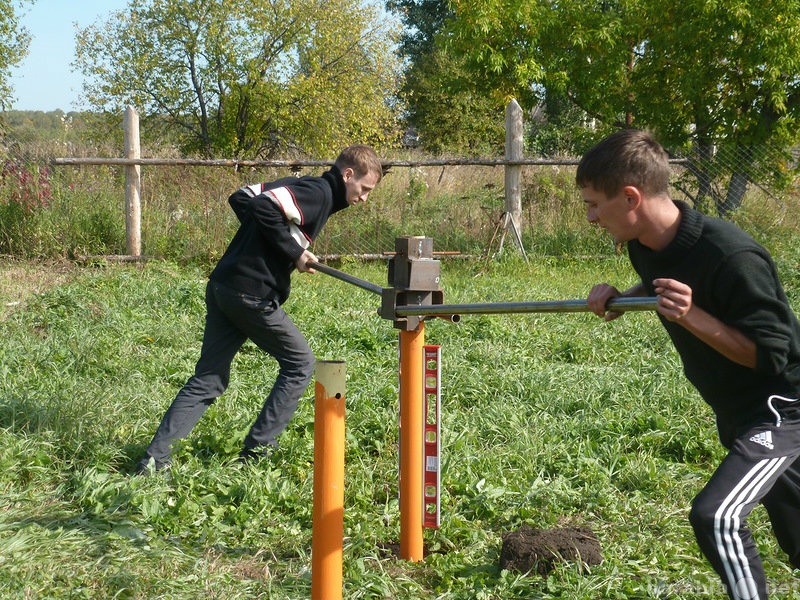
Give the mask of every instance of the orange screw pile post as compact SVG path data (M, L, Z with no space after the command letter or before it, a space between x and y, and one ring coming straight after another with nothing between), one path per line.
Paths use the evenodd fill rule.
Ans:
M345 363L341 361L318 361L315 368L314 481L312 548L312 600L342 600L344 490L345 430Z
M420 322L418 329L413 331L400 331L400 559L420 562L423 558L423 501L424 431L423 370L424 323Z

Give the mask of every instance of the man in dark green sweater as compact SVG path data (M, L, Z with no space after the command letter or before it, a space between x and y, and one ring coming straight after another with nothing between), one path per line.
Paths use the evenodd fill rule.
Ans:
M179 392L164 416L137 469L142 474L170 467L173 442L187 435L209 407L228 387L232 360L248 338L278 362L279 374L245 440L240 457L245 463L267 454L295 412L299 399L313 376L314 356L304 337L281 306L289 297L292 270L314 273L309 263L317 259L308 249L332 214L357 203L365 202L382 177L382 163L372 148L361 144L343 149L330 170L317 177L290 177L242 188L230 195L229 202L240 223L239 228L211 275L206 290L206 321L201 353L193 375Z
M745 520L758 502L765 506L778 542L795 568L800 568L800 392L800 324L791 309L771 257L766 250L733 224L705 215L668 196L670 166L666 152L647 132L625 129L606 138L586 153L577 170L576 181L584 199L589 221L606 229L618 244L626 243L631 262L641 282L624 292L606 283L594 286L587 299L590 310L609 321L621 315L605 309L609 300L615 297L657 295L657 313L682 360L685 374L716 414L718 433L728 454L694 502L689 516L700 547L724 582L730 598L741 600L767 599L767 588L762 563Z

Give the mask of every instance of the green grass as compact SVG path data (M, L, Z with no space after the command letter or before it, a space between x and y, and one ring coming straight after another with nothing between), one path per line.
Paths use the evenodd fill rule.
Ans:
M375 315L377 297L323 275L297 277L288 308L320 358L347 361L347 465L345 498L344 589L346 599L491 599L706 598L722 596L715 576L697 549L687 519L688 505L722 456L711 413L682 377L679 361L653 314L633 313L610 324L585 314L465 316L459 325L433 320L426 325L427 342L442 344L442 529L424 534L431 554L419 564L398 560L383 549L399 540L397 449L397 331ZM0 322L0 583L6 598L300 599L309 597L313 467L313 390L308 390L277 451L266 463L242 468L233 460L276 372L274 364L248 343L235 361L232 384L179 449L171 475L140 479L130 475L167 406L193 369L202 336L204 269L153 261L140 267L96 266L76 271L67 281L5 309ZM539 258L526 265L510 253L494 263L455 261L443 263L442 283L446 303L583 298L592 284L604 279L624 287L632 282L632 272L622 256L582 260ZM605 561L587 571L565 564L546 577L499 571L501 534L525 524L541 527L587 525L599 535ZM751 519L771 583L788 599L800 593L759 507ZM381 285L386 279L386 264L346 261L340 268Z

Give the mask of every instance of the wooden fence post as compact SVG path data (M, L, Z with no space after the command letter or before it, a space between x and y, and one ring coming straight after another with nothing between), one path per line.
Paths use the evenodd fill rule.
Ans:
M141 169L140 165L125 165L126 191L126 232L127 254L131 256L141 256ZM141 158L139 126L139 117L137 112L132 106L128 106L125 111L124 132L125 158L130 159L137 159Z
M503 242L509 229L512 231L512 236L518 248L527 259L521 237L521 180L522 164L505 164L505 204L502 222L503 231L500 241L498 253L502 251ZM505 145L506 161L521 161L523 157L523 112L517 100L513 99L506 105L505 118L506 138Z
M516 99L512 99L506 106L505 118L506 136L505 146L506 160L517 161L522 160L523 148L523 114L520 106ZM505 165L505 211L511 215L518 226L521 214L521 165Z

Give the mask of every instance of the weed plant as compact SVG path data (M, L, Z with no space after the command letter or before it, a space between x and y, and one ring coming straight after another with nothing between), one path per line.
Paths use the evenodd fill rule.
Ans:
M350 599L697 599L723 596L714 575L697 549L687 518L689 504L722 456L711 413L682 377L679 360L653 314L633 312L610 324L587 314L465 316L459 325L433 320L426 324L426 341L442 345L442 527L424 534L428 557L417 564L396 559L386 548L399 540L397 444L397 331L376 315L377 297L320 274L297 276L287 308L306 334L319 359L345 359L348 373L344 561L344 597ZM134 268L99 263L72 273L68 281L5 309L0 320L0 587L7 598L303 599L309 597L313 470L313 392L309 388L276 453L254 466L241 466L234 459L275 375L275 365L248 342L235 361L231 386L177 450L173 470L146 479L130 475L167 406L193 369L201 342L207 268L155 260ZM626 258L612 254L591 258L539 257L527 264L510 251L496 261L444 261L441 280L447 303L583 298L593 284L605 279L622 287L634 282ZM589 570L565 563L546 577L499 570L501 535L524 524L545 528L583 524L598 533L605 561ZM750 520L778 598L797 598L800 593L759 507ZM384 283L386 263L348 260L338 266L366 280ZM782 266L796 260L796 253L781 257Z

